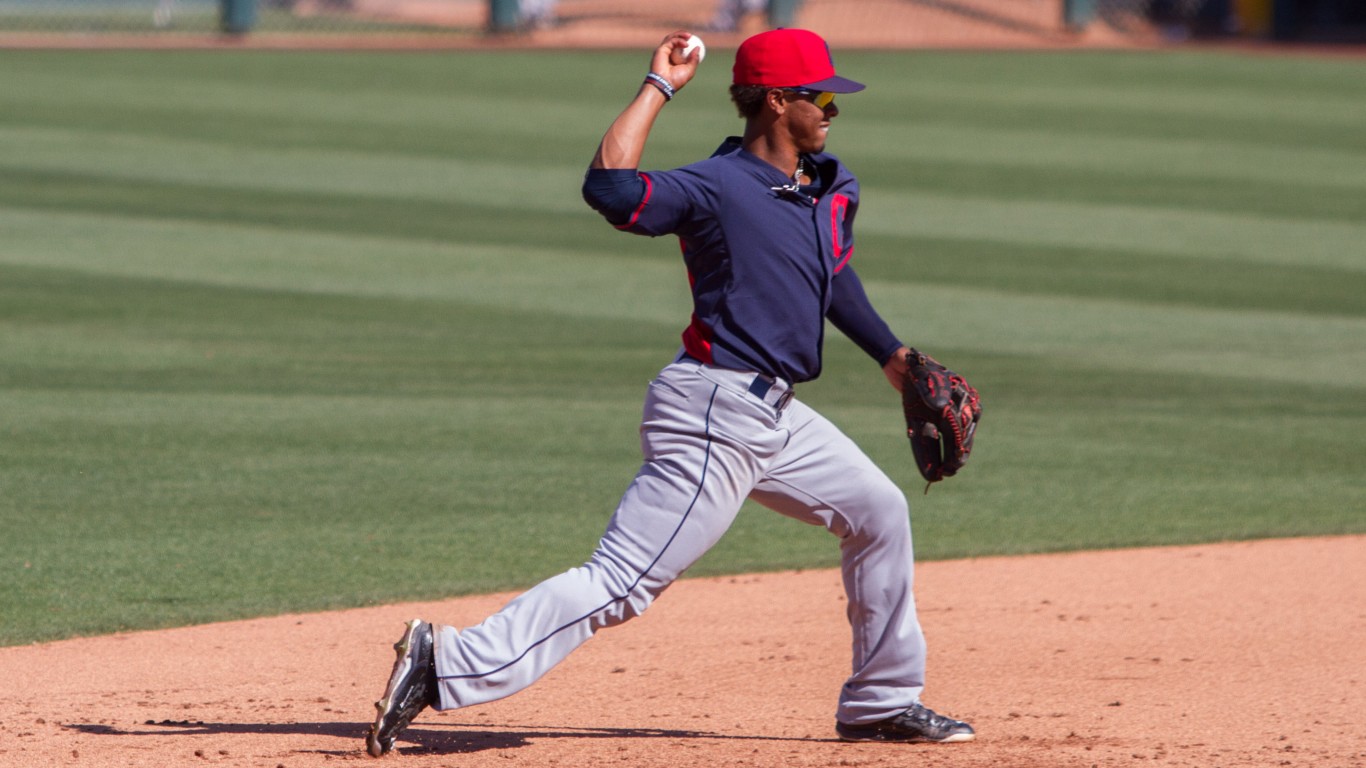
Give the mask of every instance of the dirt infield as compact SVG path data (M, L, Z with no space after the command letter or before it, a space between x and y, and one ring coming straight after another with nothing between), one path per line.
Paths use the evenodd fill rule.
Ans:
M600 635L529 691L484 707L421 716L390 756L371 764L361 738L393 658L389 646L412 615L467 625L499 607L509 595L275 618L0 649L0 766L252 766L301 768L349 763L428 768L438 766L902 766L1312 766L1360 768L1366 757L1366 536L928 563L919 566L917 591L932 653L927 704L973 722L980 734L975 743L943 746L847 745L832 739L833 698L848 667L848 639L837 573L822 571L680 581L642 618Z

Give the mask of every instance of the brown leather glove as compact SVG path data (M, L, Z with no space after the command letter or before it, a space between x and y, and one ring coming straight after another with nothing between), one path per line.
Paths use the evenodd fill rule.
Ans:
M963 377L946 368L928 356L911 347L907 355L908 368L901 394L908 435L918 470L927 481L926 493L930 484L955 474L964 466L971 452L976 429L982 411L979 394Z

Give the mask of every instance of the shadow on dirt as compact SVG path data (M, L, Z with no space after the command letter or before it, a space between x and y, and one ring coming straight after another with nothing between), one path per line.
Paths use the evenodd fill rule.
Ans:
M466 754L527 746L533 742L550 739L663 739L686 740L819 742L827 739L725 734L703 731L637 728L584 728L540 726L500 729L491 729L485 724L452 723L439 728L415 726L404 731L397 749L406 754ZM350 722L239 723L217 723L194 720L149 720L138 726L127 727L90 723L66 723L64 728L92 735L136 737L155 736L193 736L235 734L268 735L317 735L355 740L358 750L369 725ZM318 753L341 754L331 750L309 750Z

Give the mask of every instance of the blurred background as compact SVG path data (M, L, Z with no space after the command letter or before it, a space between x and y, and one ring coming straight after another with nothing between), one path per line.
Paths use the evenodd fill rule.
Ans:
M397 34L412 44L439 46L478 44L611 47L647 45L669 30L682 28L709 33L712 45L732 46L745 35L773 26L802 26L820 30L832 44L842 47L1108 47L1181 43L1194 40L1360 44L1366 41L1366 0L704 0L687 4L660 0L0 0L0 45L115 45L134 35L136 45L187 44L186 36L226 36L233 44L342 45L390 44Z

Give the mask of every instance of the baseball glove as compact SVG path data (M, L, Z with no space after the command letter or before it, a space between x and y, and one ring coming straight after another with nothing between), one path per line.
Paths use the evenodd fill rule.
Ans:
M902 400L908 435L918 470L927 481L926 492L933 483L955 474L963 467L971 452L976 428L981 415L979 392L961 376L946 368L932 358L913 348L907 354L908 366L902 388Z

